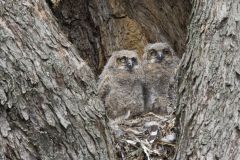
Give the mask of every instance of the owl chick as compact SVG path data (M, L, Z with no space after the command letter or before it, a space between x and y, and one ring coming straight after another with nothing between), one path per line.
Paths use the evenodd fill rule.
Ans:
M171 105L174 98L174 94L173 91L169 92L173 82L173 77L175 69L176 68L179 61L179 59L175 54L172 48L166 43L155 43L153 44L149 44L145 47L144 51L143 60L143 68L145 77L146 101L146 106L147 110L152 111L156 113L163 114L169 114L171 111L170 103Z
M141 62L136 52L127 50L123 50L114 52L108 61L102 73L99 78L98 87L98 94L102 99L105 104L108 117L111 119L117 119L117 118L125 115L130 112L130 116L134 116L139 114L143 112L144 110L143 87L142 82L143 70L142 72Z

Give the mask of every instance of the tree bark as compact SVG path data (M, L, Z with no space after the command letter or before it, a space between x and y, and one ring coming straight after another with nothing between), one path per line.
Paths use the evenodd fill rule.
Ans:
M17 1L1 0L0 3L0 160L13 160L17 159L28 160L42 159L46 160L90 159L114 159L111 138L105 120L105 111L102 103L96 95L96 84L94 75L86 63L80 58L77 50L65 37L48 7L45 1L31 0Z
M240 27L239 23L240 19L240 0L234 0L202 1L192 0L193 6L191 16L191 20L189 28L187 48L186 52L183 57L178 72L179 79L178 122L180 128L179 147L178 147L176 159L181 160L190 159L194 160L199 159L209 159L236 160L240 159L240 121L239 117L240 105L240 52L239 48L240 44Z
M160 42L158 41L168 42L172 45L179 57L182 56L185 49L185 44L189 11L190 13L191 6L188 0L138 0L88 0L62 0L54 7L52 7L54 13L71 42L75 45L79 51L80 55L90 66L96 74L100 74L103 67L113 51L124 49L137 50L140 55L142 55L144 46L149 43Z

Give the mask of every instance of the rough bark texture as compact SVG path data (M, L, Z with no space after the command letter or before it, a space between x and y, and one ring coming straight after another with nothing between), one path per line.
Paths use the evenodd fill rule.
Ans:
M240 52L239 48L240 44L240 0L235 0L201 1L193 0L193 9L191 15L191 22L189 27L189 31L187 49L186 53L183 57L179 71L179 100L178 104L179 112L179 124L181 128L181 133L178 150L177 159L181 160L190 159L194 160L199 159L207 159L236 160L240 159L240 96Z
M96 0L61 0L53 9L56 16L61 23L66 33L73 44L75 44L80 51L81 57L88 62L88 63L95 72L95 73L99 74L107 59L109 58L112 51L122 49L135 49L139 51L139 54L143 54L143 48L147 43L160 41L169 42L173 47L180 57L185 50L186 28L188 21L188 17L191 6L190 6L189 1L183 0L167 0L169 1L161 0L104 0L100 1Z
M0 0L0 160L15 159L30 160L41 159L46 160L91 159L113 159L112 149L110 137L105 122L105 111L102 103L96 95L96 84L94 75L86 63L80 58L77 50L66 39L51 13L45 1L33 0L16 1Z

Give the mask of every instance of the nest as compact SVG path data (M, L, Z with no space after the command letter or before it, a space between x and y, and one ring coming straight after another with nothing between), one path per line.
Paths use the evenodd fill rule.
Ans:
M175 116L171 115L163 116L157 115L151 112L136 118L130 119L125 119L121 121L110 121L110 126L112 130L114 137L114 141L117 153L118 159L123 160L165 160L172 159L174 155L175 151L176 134L175 131Z

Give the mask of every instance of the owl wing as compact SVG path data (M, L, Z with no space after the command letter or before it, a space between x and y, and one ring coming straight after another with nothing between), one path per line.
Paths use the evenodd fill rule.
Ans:
M110 85L111 81L110 83L111 76L107 75L103 77L102 77L99 82L98 85L98 92L97 92L99 96L103 99L105 99L105 98L109 92L110 90Z

